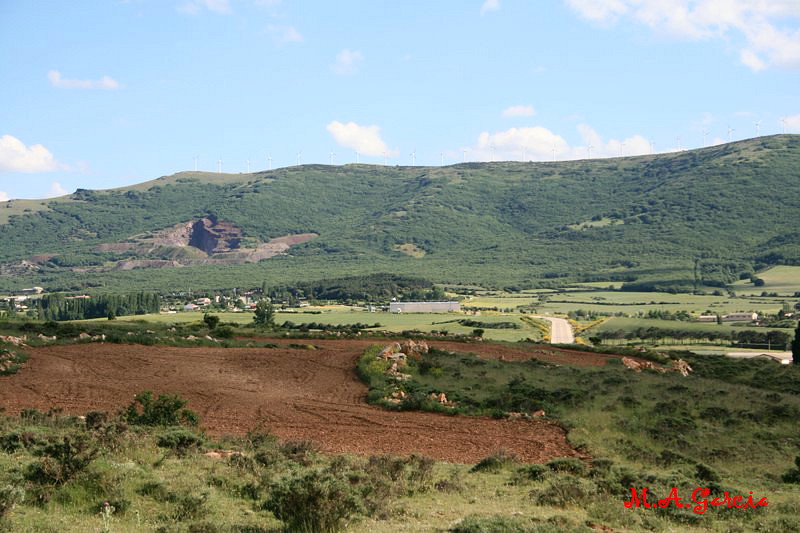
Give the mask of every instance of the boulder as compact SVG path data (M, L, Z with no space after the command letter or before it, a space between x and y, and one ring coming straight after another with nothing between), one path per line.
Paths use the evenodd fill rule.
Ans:
M3 342L15 345L16 346L24 346L27 339L25 336L21 337L9 336L0 336L0 342Z
M676 360L678 361L673 361L672 365L675 371L680 372L682 376L687 377L692 370L691 366L685 361L681 359Z

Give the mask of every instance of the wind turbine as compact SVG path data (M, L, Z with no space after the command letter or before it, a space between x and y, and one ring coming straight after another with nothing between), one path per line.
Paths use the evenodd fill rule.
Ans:
M272 157L270 156L267 157L268 163L268 170L271 170L272 168Z
M491 155L490 160L492 163L494 160L494 156L495 146L496 145L492 144L490 146Z
M707 136L709 132L708 130L703 130L703 147L706 147L707 145Z
M787 120L784 118L781 119L781 120L783 127L783 134L786 134L787 126Z
M732 142L732 133L736 130L728 126L728 141L729 143Z
M198 170L198 158L196 155L194 158L194 171L197 172Z
M650 143L650 151L651 155L655 153L655 144L652 140Z
M440 166L444 166L444 153L442 152L440 152Z
M621 143L620 145L619 152L619 156L622 157L624 156L624 151L625 143Z
M336 155L334 152L330 152L329 159L330 157L330 164L332 167L334 163L334 159Z
M466 161L466 159L467 149L462 149L462 163L465 163Z
M416 149L410 155L412 163L411 162L411 166L415 166Z
M249 174L251 172L250 167L250 161L251 160L247 159L247 173Z
M221 157L218 161L218 173L220 173L221 175L222 163Z
M385 151L383 152L384 160L384 165L385 167L388 163L388 156L387 151Z
M591 144L587 146L587 150L588 158L591 159L591 152L594 147Z
M759 137L760 135L760 121L756 121L755 123L756 131L756 137Z
M678 136L676 138L677 147L677 151L682 151L681 142L681 138L682 137Z
M555 162L556 160L556 149L554 146L552 149L552 161Z
M301 157L302 153L301 152L297 152L296 156L297 166L299 166L301 162Z

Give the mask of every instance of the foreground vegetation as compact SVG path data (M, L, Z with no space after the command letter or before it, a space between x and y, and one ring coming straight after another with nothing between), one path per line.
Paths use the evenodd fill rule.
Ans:
M649 529L663 527L690 529L694 527L725 531L788 531L800 528L800 486L795 483L794 460L800 453L800 434L796 431L800 412L800 366L780 365L770 361L745 361L675 352L661 357L662 363L680 357L695 369L687 378L678 373L632 372L614 358L601 368L575 368L533 360L522 362L488 361L473 355L432 350L417 361L413 358L400 370L411 378L400 382L387 373L388 363L377 357L379 346L366 351L359 363L360 376L370 385L369 401L389 409L424 410L454 415L482 415L529 418L538 410L567 429L570 442L593 457L590 466L576 461L565 463L554 479L547 469L531 465L517 474L527 481L549 480L545 485L554 493L538 498L568 507L574 505L587 510L590 517L612 528ZM650 492L664 498L674 486L684 495L701 486L709 487L713 494L733 493L767 495L771 507L745 510L719 509L699 516L687 509L667 508L658 510L656 516L664 521L660 526L651 524L642 514L614 510L633 487L648 487ZM495 467L507 466L508 459L497 458ZM444 404L439 399L444 392L448 403Z

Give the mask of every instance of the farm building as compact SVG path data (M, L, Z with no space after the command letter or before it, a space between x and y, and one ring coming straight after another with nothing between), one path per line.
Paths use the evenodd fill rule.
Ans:
M739 312L729 314L722 317L722 321L731 322L750 322L754 321L758 319L758 314L754 312Z
M435 313L460 312L460 302L390 302L389 311L393 313Z
M696 320L696 322L709 322L709 323L718 321L717 320L717 316L715 315L700 315Z

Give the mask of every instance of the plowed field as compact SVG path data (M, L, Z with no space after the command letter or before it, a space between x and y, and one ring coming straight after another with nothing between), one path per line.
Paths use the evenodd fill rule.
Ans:
M416 453L451 462L474 462L501 448L514 452L523 460L540 463L556 457L579 456L566 441L564 431L547 421L497 420L467 417L454 417L418 412L391 412L365 404L366 388L355 375L355 361L372 341L338 341L312 340L319 350L236 348L176 348L153 346L102 344L61 345L28 350L31 359L18 374L0 378L0 405L13 413L25 408L63 408L66 413L82 414L90 410L114 411L130 403L135 394L144 390L181 395L201 415L203 427L211 434L240 435L262 423L284 440L313 440L325 452L368 454L382 453L401 454ZM495 345L435 342L436 347L512 360L532 356L561 363L601 365L607 358L584 353L550 349L537 353Z

